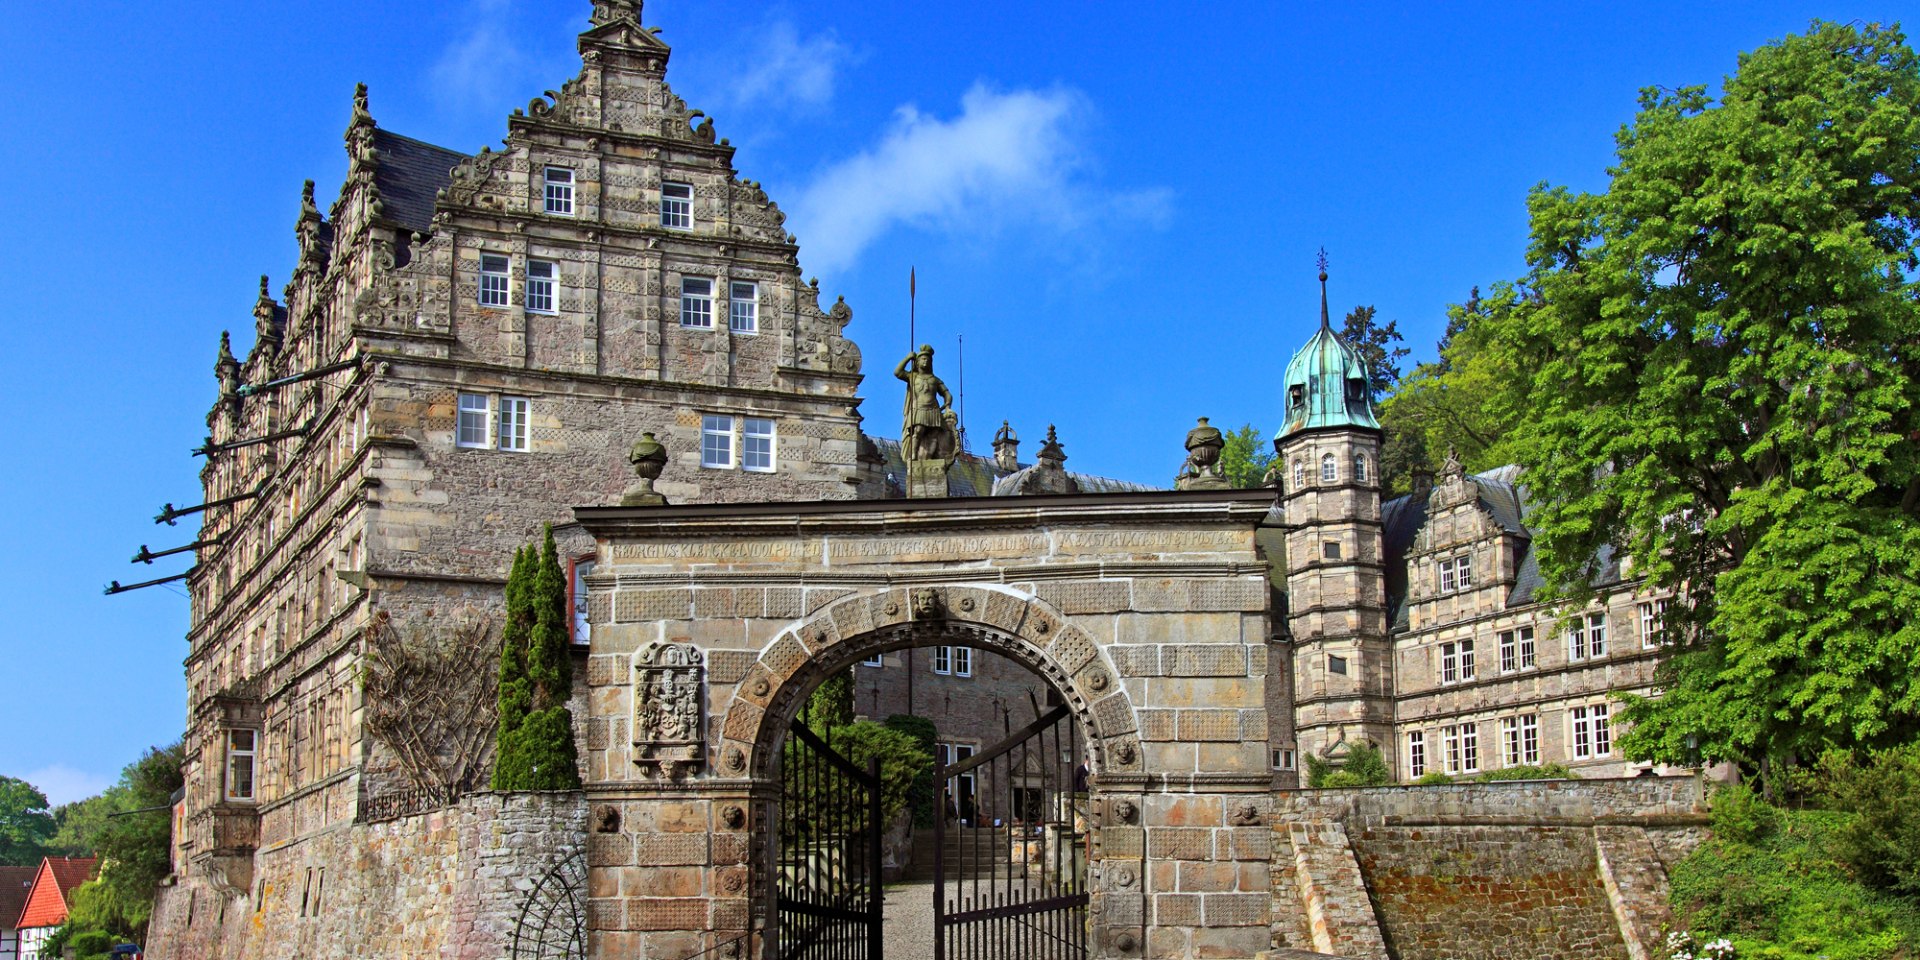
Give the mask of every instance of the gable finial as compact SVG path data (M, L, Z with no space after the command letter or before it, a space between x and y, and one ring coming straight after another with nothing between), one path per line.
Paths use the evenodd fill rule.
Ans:
M1323 329L1330 329L1330 324L1327 299L1328 260L1325 249L1320 247L1317 258L1318 276L1321 287L1321 320Z

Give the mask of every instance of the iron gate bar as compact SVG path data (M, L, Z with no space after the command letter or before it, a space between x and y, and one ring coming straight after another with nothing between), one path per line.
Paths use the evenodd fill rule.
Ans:
M782 960L809 957L838 960L880 960L883 898L880 849L882 803L878 757L863 772L798 720L792 722L782 770L782 808L775 835L781 844L775 877L778 914L777 951ZM854 924L864 927L864 936L856 940L844 936ZM802 853L800 840L803 834L813 838Z
M1028 724L999 743L957 764L943 768L947 776L958 776L996 758L1022 744L1029 738L1049 727L1071 711L1066 705L1058 705L1039 719Z

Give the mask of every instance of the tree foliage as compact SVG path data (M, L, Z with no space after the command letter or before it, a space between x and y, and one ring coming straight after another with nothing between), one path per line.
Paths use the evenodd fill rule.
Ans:
M1397 327L1397 321L1390 321L1383 325L1377 324L1375 306L1357 306L1346 314L1340 334L1345 343L1357 351L1366 364L1372 398L1377 401L1388 393L1403 376L1398 362L1411 352L1407 347L1395 346L1403 341Z
M545 790L578 789L581 784L570 708L572 673L565 585L550 524L542 545L516 551L505 593L505 621L502 631L498 693L499 731L492 785L495 790Z
M1261 432L1249 423L1237 429L1223 432L1223 444L1219 461L1222 471L1230 486L1235 488L1248 489L1262 486L1277 457L1270 443L1265 442Z
M852 723L855 717L853 668L829 675L810 695L805 710L805 721L815 734L824 738L831 731Z
M0 776L0 865L35 866L49 852L56 825L45 794L26 781L11 777Z
M938 795L933 779L933 769L930 762L914 779L908 793L908 801L913 812L913 822L916 827L932 826L937 813ZM920 750L930 758L935 754L938 732L932 720L912 715L896 714L888 717L884 722L885 726L912 737Z
M1520 417L1506 402L1505 387L1518 376L1512 353L1497 349L1492 339L1523 305L1520 291L1504 283L1483 299L1477 287L1464 303L1449 305L1447 332L1439 344L1439 359L1419 365L1398 383L1382 405L1380 417L1386 436L1382 454L1382 473L1393 493L1406 492L1405 480L1415 469L1432 469L1436 460L1453 450L1468 470L1477 472L1512 463L1517 454L1512 442Z
M1361 741L1351 744L1344 759L1340 763L1309 754L1305 756L1308 769L1307 787L1314 788L1362 787L1387 785L1393 781L1383 754L1373 743Z
M1920 817L1915 817L1912 805L1920 793L1920 743L1873 753L1863 758L1835 750L1823 757L1816 771L1819 793L1831 808L1850 812L1854 817L1838 832L1837 854L1863 882L1920 904Z
M1920 366L1920 244L1920 64L1897 28L1816 23L1809 30L1744 56L1716 99L1701 87L1645 91L1636 120L1621 131L1609 189L1597 195L1541 186L1530 196L1529 296L1502 289L1455 341L1493 352L1514 376L1496 387L1495 411L1526 411L1513 443L1538 507L1530 519L1551 595L1576 602L1588 594L1592 559L1607 544L1634 560L1635 571L1680 595L1667 625L1675 646L1659 680L1664 696L1630 702L1622 745L1634 757L1685 762L1701 756L1769 767L1790 756L1901 743L1920 735L1920 427L1914 410Z
M182 771L183 745L179 743L152 749L122 771L119 780L100 795L61 807L61 827L53 842L66 854L99 857L98 876L75 888L70 895L70 913L66 928L76 944L101 939L144 941L156 887L171 871L171 807L173 795L185 782Z

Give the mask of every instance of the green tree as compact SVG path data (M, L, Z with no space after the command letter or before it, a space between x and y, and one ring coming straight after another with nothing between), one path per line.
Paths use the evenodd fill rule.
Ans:
M1397 329L1397 321L1390 321L1383 326L1376 323L1376 307L1366 305L1356 307L1345 315L1340 337L1359 353L1367 367L1372 397L1377 401L1389 392L1403 375L1398 362L1410 353L1408 348L1396 345L1403 341Z
M1538 187L1530 198L1529 296L1494 325L1476 320L1465 333L1495 326L1490 345L1511 372L1499 401L1505 409L1527 411L1516 442L1537 507L1530 521L1553 596L1574 602L1587 596L1596 551L1610 545L1635 560L1635 571L1680 595L1666 625L1674 646L1659 681L1664 697L1630 700L1622 745L1633 757L1684 762L1699 756L1752 763L1766 779L1785 757L1910 742L1920 731L1920 421L1915 420L1920 372L1920 244L1920 64L1897 27L1816 23L1809 30L1743 56L1716 99L1702 87L1644 91L1637 119L1618 134L1618 160L1604 194Z
M572 673L564 577L560 569L555 541L549 524L542 546L517 550L506 590L506 621L503 627L499 703L500 720L498 747L492 785L495 790L545 790L578 789L581 784L570 708Z
M0 865L36 866L49 850L55 830L55 819L44 794L27 781L0 775Z
M933 779L933 768L930 762L914 779L907 798L913 811L915 827L932 826L937 806L937 793ZM903 714L894 714L884 721L885 726L912 737L920 750L930 758L935 754L938 733L936 725L926 718Z
M1455 451L1469 471L1480 471L1515 462L1514 433L1520 419L1508 405L1503 390L1518 374L1511 354L1491 347L1490 339L1524 302L1518 289L1503 283L1486 299L1476 287L1467 302L1449 306L1447 334L1439 344L1439 359L1419 365L1396 385L1381 407L1380 417L1386 438L1382 454L1382 471L1391 492L1406 492L1409 475L1416 469L1429 469L1450 450Z
M805 721L815 734L824 738L832 730L851 724L855 720L853 668L827 676L810 695L805 710Z
M155 888L171 871L171 807L173 794L183 785L183 745L179 743L152 749L122 771L119 780L100 795L61 808L63 822L53 844L69 854L98 856L100 863L97 877L75 888L70 897L71 907L67 927L77 945L85 935L89 944L103 937L143 941L150 918Z
M1383 754L1373 743L1361 741L1351 744L1344 759L1340 763L1307 754L1308 779L1307 786L1313 788L1362 787L1388 785L1393 781Z
M1265 442L1260 431L1249 423L1238 429L1224 432L1219 464L1230 486L1245 489L1261 486L1277 455L1270 444Z

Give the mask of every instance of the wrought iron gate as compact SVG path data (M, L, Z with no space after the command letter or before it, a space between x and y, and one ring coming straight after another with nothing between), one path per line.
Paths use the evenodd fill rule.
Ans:
M584 853L576 853L557 864L541 877L528 894L511 936L509 954L512 960L581 960L586 954L586 913L587 861Z
M777 832L777 900L776 957L786 960L880 960L882 908L881 863L881 797L877 758L864 772L819 739L803 723L793 722L782 753L782 792Z
M1087 956L1085 857L1082 833L1086 808L1076 724L1062 704L997 744L936 771L944 812L935 818L935 960L994 960L1040 958L1081 960Z

